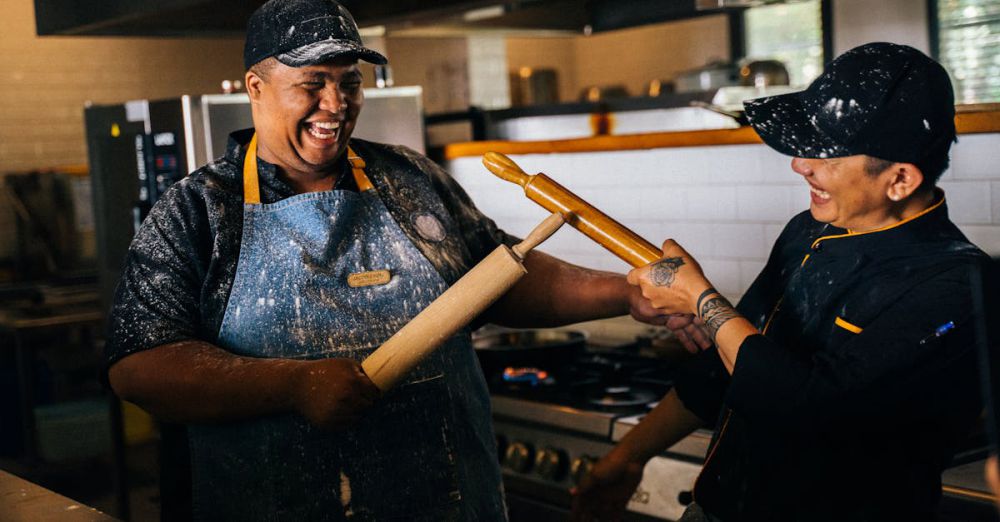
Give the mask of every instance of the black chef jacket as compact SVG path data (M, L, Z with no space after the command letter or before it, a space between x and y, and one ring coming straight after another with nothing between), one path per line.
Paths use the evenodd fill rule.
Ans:
M865 233L853 233L815 221L807 211L792 219L778 238L766 265L736 308L764 333L750 336L742 344L730 378L713 347L683 368L675 386L683 404L705 420L719 419L714 442L695 490L695 499L706 511L727 521L840 521L931 520L941 493L940 474L981 410L971 314L970 272L988 258L949 221L943 195L939 190L936 204L920 215L893 226Z

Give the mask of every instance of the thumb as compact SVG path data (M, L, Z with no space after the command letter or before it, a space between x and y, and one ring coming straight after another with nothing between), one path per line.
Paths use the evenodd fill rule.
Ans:
M635 286L639 286L639 281L644 272L643 271L647 269L644 267L631 270L627 275L626 281L631 285Z

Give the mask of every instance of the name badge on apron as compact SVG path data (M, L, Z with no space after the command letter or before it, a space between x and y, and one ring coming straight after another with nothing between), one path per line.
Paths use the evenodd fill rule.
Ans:
M354 288L381 285L387 284L391 279L391 273L387 270L378 270L373 271L350 274L347 280L348 286Z

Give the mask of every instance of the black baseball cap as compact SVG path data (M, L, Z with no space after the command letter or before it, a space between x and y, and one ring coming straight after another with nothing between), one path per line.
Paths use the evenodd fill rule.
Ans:
M766 144L785 155L807 158L830 158L863 154L890 161L920 164L929 159L945 156L956 136L953 89L947 73L942 66L921 52L909 46L881 42L867 44L851 49L828 64L824 72L803 91L751 100L744 102L748 121Z
M244 53L244 64L247 69L267 58L274 57L283 64L293 67L299 67L321 63L342 55L352 56L376 64L387 64L385 56L364 46L354 19L346 9L334 0L270 0L253 13L248 22Z

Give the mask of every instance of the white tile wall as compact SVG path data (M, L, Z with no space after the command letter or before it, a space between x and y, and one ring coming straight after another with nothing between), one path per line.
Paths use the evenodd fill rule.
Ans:
M727 223L714 225L711 235L713 244L712 255L718 258L753 259L762 259L766 258L768 247L764 242L764 225L757 223Z
M995 257L1000 256L1000 226L994 224L990 226L974 225L959 226L962 230L971 241L985 251Z
M992 182L991 198L992 218L992 223L996 224L1000 224L1000 181Z
M953 180L955 181L943 181L938 184L946 193L948 204L949 215L954 222L961 224L990 224L992 220L990 181Z
M674 238L697 258L715 285L735 301L756 277L786 221L808 207L808 192L799 176L791 171L789 159L760 144L710 147L670 148L635 151L524 155L511 157L527 172L543 172L658 246L667 238ZM953 149L951 170L941 183L947 194L952 218L977 246L995 256L1000 256L1000 133L962 136ZM513 234L524 234L545 217L545 211L525 197L519 187L494 177L481 164L480 157L455 159L448 167L484 212ZM625 272L629 267L576 231L565 227L540 249L580 265Z
M1000 179L1000 148L997 143L997 134L960 135L958 143L953 146L951 166L952 173L955 179L962 180Z
M750 221L761 220L774 223L785 223L801 209L799 198L793 198L794 194L798 195L806 190L800 185L795 187L754 185L743 185L737 187L737 218L741 221ZM793 199L796 203L793 208Z

